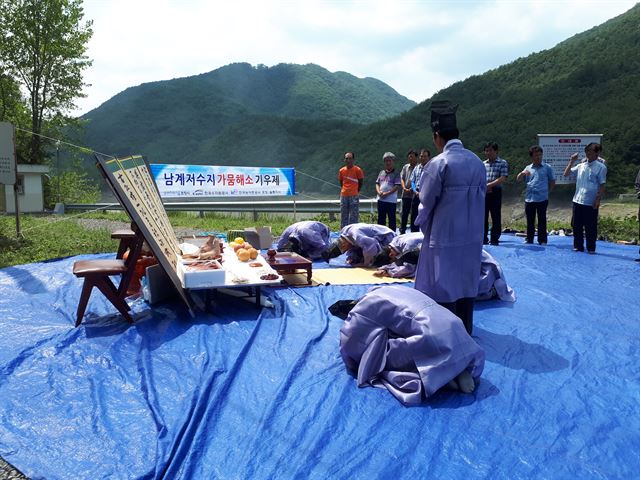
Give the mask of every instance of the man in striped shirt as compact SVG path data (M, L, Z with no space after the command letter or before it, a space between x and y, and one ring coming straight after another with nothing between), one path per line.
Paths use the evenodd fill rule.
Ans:
M484 244L498 245L501 232L501 214L502 192L502 184L506 181L508 174L508 165L506 161L498 156L498 145L494 142L488 142L484 147L484 152L487 159L484 163L486 171L486 179L487 183L486 187L485 208L484 233ZM491 215L491 233L489 239L489 215Z

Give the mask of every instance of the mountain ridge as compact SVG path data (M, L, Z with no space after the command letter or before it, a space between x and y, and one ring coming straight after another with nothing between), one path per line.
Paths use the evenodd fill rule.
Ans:
M98 108L116 108L140 122L144 136L115 117L103 116L92 128L100 130L100 122L108 124L109 142L85 142L97 150L117 155L142 153L155 163L208 163L234 165L290 166L307 174L297 183L301 190L337 195L336 176L344 151L356 151L358 164L366 171L364 194L373 196L375 175L382 167L382 153L389 150L397 153L399 167L408 148L428 147L435 153L428 126L430 105L433 100L447 99L459 104L458 123L465 146L482 156L482 147L486 141L496 141L500 146L500 154L509 161L510 173L506 189L519 193L523 187L515 184L515 176L528 161L528 146L536 143L538 133L602 133L605 159L609 168L607 189L612 192L628 191L640 165L640 110L640 7L640 3L622 15L565 40L554 47L522 57L499 67L454 83L412 108L363 124L362 118L335 118L350 110L359 110L362 101L384 110L385 94L376 101L364 94L347 108L335 107L346 90L335 87L355 77L345 72L332 73L317 65L280 64L273 67L237 63L200 75L183 100L187 107L173 113L169 121L165 118L172 105L171 98L190 77L137 86L121 99L118 95ZM221 81L237 84L233 95L216 94L207 99L207 84ZM254 94L251 88L256 77L264 77L262 96ZM217 105L218 112L211 112L202 106L209 100ZM306 86L294 83L301 71L305 72ZM377 80L358 79L360 85L379 85ZM242 102L249 94L257 98L250 106ZM312 103L305 95L309 91L316 93ZM144 106L144 100L152 97L156 100L149 106ZM327 118L326 111L334 111L334 118ZM146 115L135 115L141 107ZM158 101L158 89L165 90ZM182 126L178 134L174 125Z
M605 159L609 168L607 186L612 193L630 190L640 164L640 109L640 3L622 15L567 39L552 48L520 58L499 67L454 83L413 108L391 119L381 121L346 132L344 137L329 145L301 163L299 167L317 175L323 165L334 164L337 169L337 161L344 150L355 150L365 171L365 194L374 195L373 179L382 166L381 156L384 151L393 150L401 159L409 148L427 147L435 154L428 125L430 116L429 107L433 100L447 99L459 105L458 123L464 145L482 157L482 147L486 141L496 141L500 146L500 154L509 161L510 173L507 188L518 193L524 187L515 184L515 175L529 162L528 147L536 143L538 133L602 133ZM302 181L301 188L309 188Z

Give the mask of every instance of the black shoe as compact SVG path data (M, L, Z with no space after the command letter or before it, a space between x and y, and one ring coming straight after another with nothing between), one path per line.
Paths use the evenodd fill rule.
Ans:
M355 306L358 302L358 300L340 300L335 303L328 308L329 312L333 315L339 317L345 321L349 313Z
M491 242L490 244L494 246L498 246L499 244L499 242L495 241L497 242Z
M403 263L407 263L417 265L420 253L420 248L417 249L409 250L398 257L394 263L398 266L402 266Z

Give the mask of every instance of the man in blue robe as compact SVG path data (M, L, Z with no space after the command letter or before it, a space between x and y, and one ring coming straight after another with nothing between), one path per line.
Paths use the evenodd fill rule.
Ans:
M389 285L373 288L351 308L340 331L340 352L346 367L355 374L358 386L372 385L385 388L405 405L417 404L428 398L441 388L447 386L469 393L475 390L475 381L482 373L485 361L485 353L468 334L459 318L424 294L409 287L398 285Z
M483 223L486 186L486 170L482 161L472 152L463 147L456 124L456 107L445 101L433 101L431 108L431 123L434 144L441 153L426 164L421 178L420 199L420 210L416 221L424 235L424 239L416 272L415 287L461 318L470 335L473 327L473 303L478 291L484 231Z
M323 258L327 261L344 253L347 254L346 262L353 266L361 266L368 267L373 265L374 258L381 252L383 247L389 244L396 234L391 229L386 226L362 223L348 225L341 229L339 239L330 246L323 254Z
M301 221L291 225L284 230L276 246L278 251L282 251L287 250L292 251L306 258L313 260L321 258L323 253L329 246L330 231L329 227L322 223L317 221Z
M476 300L488 300L498 297L501 301L515 302L516 298L515 293L511 287L507 283L502 268L495 258L484 249L482 250L481 271Z
M374 266L378 266L378 270L373 275L380 277L403 278L409 278L414 276L419 253L424 238L422 232L413 232L397 235L374 261Z

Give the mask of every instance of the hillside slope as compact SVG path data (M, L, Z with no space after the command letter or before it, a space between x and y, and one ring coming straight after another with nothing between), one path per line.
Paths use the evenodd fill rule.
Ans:
M301 163L298 167L317 175L324 171L337 169L343 151L351 149L358 152L359 162L367 175L365 192L372 196L374 179L382 164L381 157L384 151L390 150L403 157L407 149L425 146L433 150L428 122L431 100L448 99L460 105L458 119L462 139L467 147L480 154L485 141L495 141L500 145L501 155L509 161L511 174L509 181L512 191L522 191L522 185L514 186L515 176L528 161L527 148L537 142L537 133L603 133L604 158L609 165L608 190L612 192L629 190L640 165L640 32L640 4L626 13L590 30L574 36L551 49L530 55L498 68L453 84L419 105L395 118L380 122L346 133L344 138L329 145ZM313 184L302 181L300 188L314 188ZM334 187L327 185L324 192L335 191ZM334 174L326 178L334 182Z
M205 146L225 143L225 132L246 124L249 118L260 124L278 123L285 119L299 119L306 123L319 121L317 128L323 130L328 123L330 132L336 125L342 131L351 129L350 125L363 124L393 116L414 106L414 102L400 95L383 82L370 78L360 79L344 72L332 73L316 65L281 64L270 68L263 66L254 67L245 63L235 63L201 75L149 83L129 88L82 117L87 121L83 142L96 150L110 154L123 155L135 152L147 155L153 162L181 162L188 160L197 163L227 161L216 152ZM239 152L248 147L254 149L265 140L262 136L253 137L253 130L261 131L261 126L246 129L242 138L232 138ZM271 142L289 143L291 139L276 137ZM315 139L309 138L309 144L316 144ZM309 132L313 135L314 128L310 127Z

